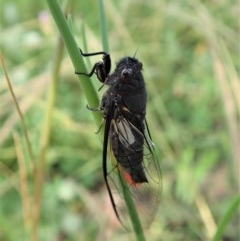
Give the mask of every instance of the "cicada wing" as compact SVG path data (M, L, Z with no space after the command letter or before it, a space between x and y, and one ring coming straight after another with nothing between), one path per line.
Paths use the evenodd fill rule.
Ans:
M136 125L123 118L119 120L112 119L110 124L108 136L109 150L106 156L106 166L107 164L106 180L111 200L117 216L125 227L129 228L129 215L124 197L123 190L128 192L131 196L140 219L143 226L146 227L150 224L154 217L158 208L161 189L161 174L158 161L155 153L154 146L151 139L146 122L140 123Z

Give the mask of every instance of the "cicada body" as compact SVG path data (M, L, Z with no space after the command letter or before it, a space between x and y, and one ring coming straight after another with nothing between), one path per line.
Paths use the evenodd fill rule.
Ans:
M104 178L114 210L121 223L128 228L129 212L125 200L126 191L132 198L135 208L142 223L145 227L149 225L155 216L159 203L161 188L161 174L160 169L145 117L146 111L147 95L144 80L142 73L142 63L135 58L129 57L125 57L119 61L113 73L109 74L111 65L110 56L104 52L100 52L89 54L84 54L81 52L83 56L89 56L99 54L104 54L103 61L96 64L90 74L84 74L90 76L95 73L101 82L109 86L102 98L100 106L105 121L105 125L103 147L103 170Z

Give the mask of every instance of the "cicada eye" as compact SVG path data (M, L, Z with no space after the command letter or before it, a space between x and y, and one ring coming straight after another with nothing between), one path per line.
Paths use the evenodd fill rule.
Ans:
M138 64L139 66L140 71L141 70L143 66L141 62L139 62Z

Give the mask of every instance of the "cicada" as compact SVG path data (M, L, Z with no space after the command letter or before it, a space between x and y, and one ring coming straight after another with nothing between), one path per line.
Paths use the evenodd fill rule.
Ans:
M111 65L111 59L109 54L103 51L92 53L84 53L80 50L82 56L87 57L97 55L103 55L102 60L96 63L93 67L90 73L84 73L76 72L76 74L83 74L90 77L95 73L100 82L108 87L101 100L99 109L103 114L103 119L105 123L103 146L103 175L112 205L117 217L124 226L128 228L129 216L129 211L126 205L124 192L128 192L132 199L142 224L145 227L149 225L155 216L159 203L161 188L161 173L154 146L149 131L146 119L146 112L147 94L144 79L142 73L142 63L134 57L124 57L118 62L114 71L110 75Z

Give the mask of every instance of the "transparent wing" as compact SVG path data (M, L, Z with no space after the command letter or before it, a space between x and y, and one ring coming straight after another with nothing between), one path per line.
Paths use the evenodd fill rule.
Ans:
M129 213L126 206L123 191L123 186L127 192L131 195L133 201L142 225L146 227L151 223L156 213L159 203L161 188L161 173L158 161L155 152L153 143L151 139L146 121L132 123L124 118L119 119L111 119L107 128L109 127L108 133L108 138L109 148L103 157L106 167L105 179L113 206L117 216L124 227L129 228L130 226Z

